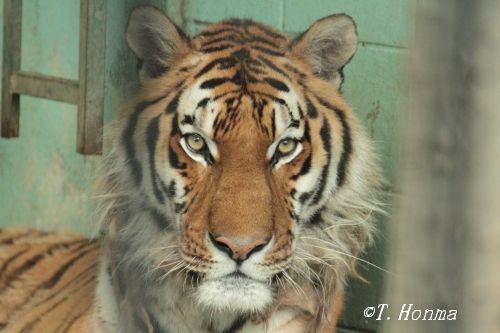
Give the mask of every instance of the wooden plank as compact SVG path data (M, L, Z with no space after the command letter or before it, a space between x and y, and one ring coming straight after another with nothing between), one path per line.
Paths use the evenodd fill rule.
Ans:
M21 42L22 0L4 0L3 17L3 47L2 82L2 96L1 123L1 136L8 138L19 136L19 106L20 96L11 92L11 77L13 72L20 69Z
M11 79L11 93L19 95L24 94L36 97L44 98L68 103L77 104L79 100L79 89L77 81L60 78L36 73L22 72L13 72Z
M78 107L77 151L83 154L90 155L102 153L102 133L104 110L105 78L106 17L106 2L103 0L81 0L80 23L80 53L79 76L79 88L80 96Z

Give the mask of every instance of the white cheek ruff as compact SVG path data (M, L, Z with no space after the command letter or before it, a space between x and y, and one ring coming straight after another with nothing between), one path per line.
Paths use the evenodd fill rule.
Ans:
M219 279L203 281L198 287L195 294L198 303L202 306L212 310L222 311L226 310L237 311L244 313L256 313L264 311L270 305L273 300L273 293L267 284L255 281L250 279L238 277L227 277Z

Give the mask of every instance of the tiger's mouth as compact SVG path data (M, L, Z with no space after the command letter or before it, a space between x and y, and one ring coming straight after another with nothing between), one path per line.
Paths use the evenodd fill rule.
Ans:
M235 271L219 278L202 280L197 287L195 294L199 304L210 309L222 311L229 310L237 310L242 312L255 314L264 311L272 302L274 298L274 293L273 289L268 283L254 279L239 271Z
M244 278L253 279L239 270L236 270L236 271L227 275L226 277L240 278Z

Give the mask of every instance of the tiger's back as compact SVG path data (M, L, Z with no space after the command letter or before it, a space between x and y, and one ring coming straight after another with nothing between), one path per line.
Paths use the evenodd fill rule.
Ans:
M98 242L84 237L70 234L50 233L24 229L0 230L0 331L9 333L22 332L84 332L88 317L92 312L98 270L99 246Z

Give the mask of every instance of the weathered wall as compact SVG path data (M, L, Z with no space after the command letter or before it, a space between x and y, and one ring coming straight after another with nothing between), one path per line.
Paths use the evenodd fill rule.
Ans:
M412 21L410 13L415 0L329 0L270 0L178 0L135 1L109 0L108 5L106 64L106 102L105 119L108 123L116 114L125 97L135 90L135 61L125 45L123 34L129 10L140 3L153 3L169 12L172 18L191 33L197 32L208 23L232 16L252 18L293 34L305 30L314 20L333 13L344 12L351 15L357 21L360 40L358 52L345 70L346 80L344 87L345 97L364 122L377 144L387 177L393 178L399 143L397 136L398 116L405 104L406 84L403 71ZM99 157L76 155L76 106L22 96L21 101L20 137L16 139L0 139L0 226L26 224L46 229L70 229L86 232L94 230L95 221L92 182ZM25 0L23 12L22 69L76 79L78 72L78 53L79 1L51 0ZM372 285L354 283L352 301L344 317L345 325L374 329L376 322L362 320L362 308L375 303L381 297L383 272L365 264L361 271L371 281ZM385 223L380 223L381 237L376 248L372 249L366 259L379 265L384 263L384 245ZM387 188L387 196L392 195L392 188Z

